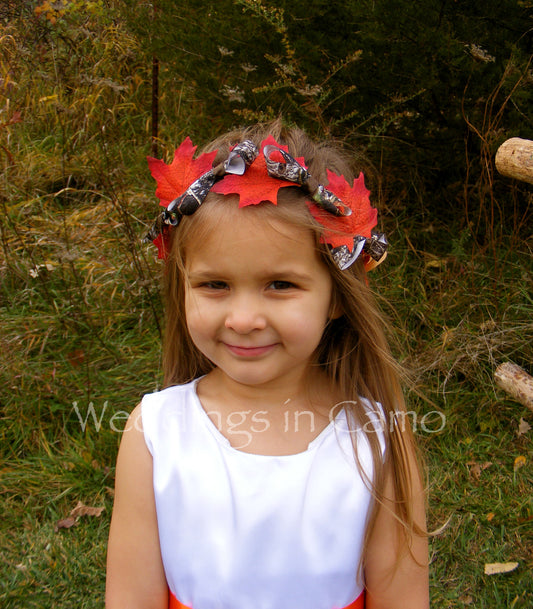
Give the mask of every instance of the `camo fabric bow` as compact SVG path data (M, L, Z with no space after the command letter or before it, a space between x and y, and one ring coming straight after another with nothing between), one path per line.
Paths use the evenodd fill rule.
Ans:
M302 188L309 197L307 204L313 217L324 226L322 241L328 244L336 263L341 270L348 269L362 254L366 270L370 270L385 259L388 245L385 235L371 232L377 221L377 211L371 206L362 173L350 186L343 177L327 170L329 182L327 188L316 180L302 163L289 154L288 149L269 137L262 142L260 151L250 139L237 144L230 152L226 160L200 175L180 194L170 202L156 220L144 239L145 242L155 242L159 249L160 257L165 258L168 250L168 229L178 225L183 216L193 214L201 205L210 191L225 195L239 194L241 207L268 201L276 205L279 188L293 184ZM162 168L159 161L151 159L152 163L159 164L151 171L160 185L164 180L165 194L169 189L168 183L180 183L173 173L178 174L178 169L173 169L176 158L173 164ZM194 150L189 139L175 152L186 157L189 168L193 165L192 154ZM201 161L208 155L202 155L197 161ZM186 143L187 151L180 153Z

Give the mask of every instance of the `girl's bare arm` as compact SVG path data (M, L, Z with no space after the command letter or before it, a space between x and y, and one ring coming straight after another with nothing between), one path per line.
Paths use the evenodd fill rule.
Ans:
M161 558L152 479L152 458L146 446L142 430L141 409L137 406L129 418L122 438L117 461L116 472L115 497L108 545L106 591L106 609L166 609L168 605L168 591Z
M401 525L394 516L394 507L391 502L379 508L377 519L369 543L365 572L365 579L367 592L366 609L430 609L429 595L428 541L426 536L413 534L410 548L405 542ZM411 472L414 483L413 496L413 506L415 522L425 531L425 495L413 457L411 465ZM385 497L393 496L391 480L386 484Z

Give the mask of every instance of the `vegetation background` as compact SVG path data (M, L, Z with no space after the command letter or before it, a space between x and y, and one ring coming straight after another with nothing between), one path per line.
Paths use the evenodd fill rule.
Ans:
M533 341L532 187L497 175L493 160L498 146L511 136L533 139L532 103L533 3L529 0L314 0L121 1L117 0L3 0L0 6L0 368L1 447L0 604L6 608L103 607L106 538L111 510L115 457L125 417L144 393L160 387L161 307L158 290L160 269L153 249L139 241L157 208L145 157L151 153L167 160L187 134L199 145L233 125L282 115L316 135L341 139L359 155L391 246L389 260L370 279L395 327L393 342L398 357L410 371L407 395L428 465L433 607L532 607L533 535L531 413L495 389L492 375L497 364L510 359L532 373ZM484 575L485 563L519 563L509 574Z

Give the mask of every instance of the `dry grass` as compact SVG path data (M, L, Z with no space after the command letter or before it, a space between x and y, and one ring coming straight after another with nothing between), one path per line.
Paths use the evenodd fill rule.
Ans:
M0 531L0 559L5 568L0 597L2 607L96 607L102 605L105 545L111 508L114 465L122 413L130 411L143 393L155 389L160 381L158 268L153 251L139 241L154 212L153 191L144 158L148 150L146 97L148 76L136 39L101 12L71 13L69 26L34 21L29 29L14 21L0 26L0 188L0 437L4 462L0 480L2 523ZM449 522L432 541L433 607L531 607L532 530L533 506L531 502L532 466L531 433L517 433L521 417L533 426L532 414L495 389L491 373L499 362L510 359L530 370L533 361L532 244L504 236L490 255L440 226L440 246L430 254L414 242L420 228L406 218L388 232L394 245L387 264L372 279L396 328L396 353L411 371L410 405L421 414L434 410L445 414L446 425L440 433L418 433L429 463L430 526L436 529ZM55 532L53 527L78 501L106 508L102 518L84 521L72 529ZM483 576L484 562L518 560L519 569L505 576ZM173 144L181 139L186 120L165 136ZM515 458L525 456L525 466L516 469Z

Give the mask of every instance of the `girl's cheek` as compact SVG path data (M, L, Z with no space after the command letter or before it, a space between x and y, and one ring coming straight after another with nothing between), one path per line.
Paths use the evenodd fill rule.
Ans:
M223 315L222 307L211 299L205 299L193 296L186 303L186 311L187 319L199 323L203 320L210 321Z

